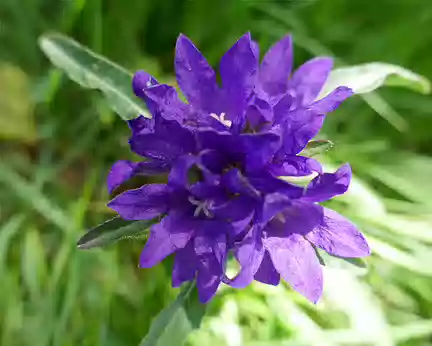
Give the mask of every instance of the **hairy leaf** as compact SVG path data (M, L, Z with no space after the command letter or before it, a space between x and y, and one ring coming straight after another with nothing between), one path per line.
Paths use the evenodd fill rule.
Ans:
M85 88L95 89L99 90L103 93L111 108L125 120L130 120L135 118L141 114L150 118L150 116L144 105L133 93L131 85L132 81L132 74L120 66L97 54L73 40L60 34L49 34L43 36L38 40L41 48L54 65L61 69L73 80Z

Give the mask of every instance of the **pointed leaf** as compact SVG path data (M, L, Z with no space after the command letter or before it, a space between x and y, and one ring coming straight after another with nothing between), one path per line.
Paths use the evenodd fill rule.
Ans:
M73 80L85 88L98 89L103 93L111 108L125 120L130 120L135 118L141 114L145 116L150 117L148 112L140 100L133 94L132 87L132 75L126 70L67 37L60 34L49 34L42 36L39 40L39 44L41 48L54 65L61 69Z
M140 346L163 346L182 345L186 340L189 334L195 329L199 328L201 321L205 314L206 305L199 302L197 291L195 287L195 282L189 282L182 287L181 292L173 303L167 307L154 319L149 331L145 337L141 342Z
M99 247L107 245L117 241L123 238L135 237L139 234L145 234L152 222L150 221L136 221L124 220L117 216L91 229L82 237L80 239L77 244L79 249L90 249L95 247Z
M306 147L300 154L300 155L308 157L311 157L316 155L321 154L333 148L334 147L334 143L332 141L328 140L313 140L308 143Z
M427 95L431 90L431 84L429 80L424 77L399 66L386 63L374 62L354 66L339 68L332 71L318 98L319 99L325 96L335 89L340 86L345 86L350 88L357 94L367 93L373 91L382 86L402 86Z

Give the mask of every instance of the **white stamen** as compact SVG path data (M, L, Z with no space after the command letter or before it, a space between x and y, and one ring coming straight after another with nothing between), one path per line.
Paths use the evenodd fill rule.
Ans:
M192 204L196 206L196 208L194 212L194 217L198 217L202 211L204 214L204 215L210 218L212 217L212 215L210 211L208 209L209 206L207 201L200 201L191 196L188 199L191 203Z
M213 215L208 208L208 205L206 204L203 209L204 214L209 218L212 218L213 216Z
M204 213L205 207L203 204L201 204L197 206L194 212L194 217L198 217L200 214L202 210Z
M198 200L191 196L190 195L188 199L193 205L197 205L197 206L201 204L202 202Z
M218 117L218 115L214 113L211 113L210 116L217 120L224 125L229 128L231 127L232 123L233 122L225 118L226 113L221 113Z

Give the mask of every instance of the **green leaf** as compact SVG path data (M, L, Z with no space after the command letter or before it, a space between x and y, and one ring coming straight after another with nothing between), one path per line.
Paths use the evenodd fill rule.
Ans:
M28 290L31 302L40 300L43 287L46 282L47 274L47 268L46 249L44 248L40 233L36 229L31 229L26 231L23 245L21 266L22 268L22 273L23 283Z
M321 154L333 148L334 144L332 141L328 140L313 140L308 143L306 147L301 153L301 155L305 156L310 157L320 154Z
M409 70L398 66L386 63L373 62L354 66L338 68L332 71L318 98L325 96L339 86L346 86L351 88L357 94L362 94L371 92L382 86L402 86L427 95L431 90L431 84L428 79Z
M130 120L135 118L141 114L145 116L151 117L141 101L133 94L132 87L132 74L123 68L101 56L95 53L71 39L60 34L49 34L42 36L39 40L39 44L41 48L54 65L61 69L73 80L85 88L96 89L101 91L107 100L111 108L125 120Z
M151 221L136 221L124 220L117 216L91 229L82 237L80 239L77 244L80 249L91 249L91 248L104 246L125 238L136 237L137 235L146 231L152 223Z
M8 265L7 261L8 251L12 250L11 244L14 236L18 233L22 226L24 222L25 218L24 214L17 213L9 219L4 221L0 227L0 276L4 276L3 275L6 269L8 269L7 265Z
M368 270L366 262L361 258L349 258L333 256L324 251L320 249L315 248L316 252L321 264L327 267L334 269L342 270L346 270L357 276L362 276L366 274Z
M140 346L163 346L182 345L186 340L189 334L195 329L199 328L201 321L205 314L206 305L199 302L196 286L195 282L189 282L183 286L181 292L173 303L167 307L153 320L148 333L141 342Z

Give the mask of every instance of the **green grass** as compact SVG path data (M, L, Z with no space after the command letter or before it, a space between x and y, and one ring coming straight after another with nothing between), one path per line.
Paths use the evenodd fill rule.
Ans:
M224 6L216 1L130 1L127 6L121 1L82 0L74 1L32 0L21 2L5 0L0 3L0 219L0 345L37 345L137 345L148 329L152 319L177 293L169 284L170 263L148 270L138 269L137 262L143 241L125 240L103 249L79 251L75 243L85 230L113 216L104 205L109 197L105 187L107 169L115 160L132 158L127 147L128 127L111 112L99 93L82 89L53 69L37 47L37 36L47 31L61 31L131 70L143 68L165 80L172 80L173 47L178 33L183 32L193 38L215 67L219 58L234 40L249 29L263 50L286 32L294 32L296 65L315 54L329 54L335 56L339 65L378 61L396 63L431 78L432 6L426 1L224 1ZM372 245L373 255L368 259L369 273L365 276L330 270L326 276L326 291L323 301L315 308L285 286L274 288L256 284L241 291L224 287L211 304L202 328L191 336L189 344L270 346L285 345L404 345L421 346L432 345L432 295L431 291L432 227L432 175L432 97L396 88L387 88L376 94L351 99L328 118L320 137L332 140L336 146L323 157L329 168L346 161L352 162L355 178L349 194L331 202L331 206L356 222L365 233Z

